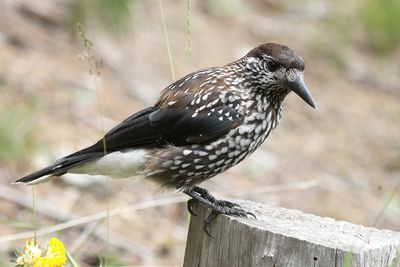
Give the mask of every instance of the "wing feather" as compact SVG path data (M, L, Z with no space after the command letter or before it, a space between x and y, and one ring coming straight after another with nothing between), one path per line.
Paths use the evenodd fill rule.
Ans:
M242 118L237 108L238 104L231 101L229 105L220 100L221 91L214 89L216 87L204 82L209 77L207 71L189 74L165 89L154 107L148 108L134 114L112 129L105 135L106 147L107 153L110 152L135 148L152 147L160 147L170 144L177 146L206 142L215 139L228 132L233 128L237 126ZM80 151L76 153L98 152L103 151L103 139L98 141L95 145ZM196 79L192 79L193 75L196 75ZM201 90L202 94L198 94Z

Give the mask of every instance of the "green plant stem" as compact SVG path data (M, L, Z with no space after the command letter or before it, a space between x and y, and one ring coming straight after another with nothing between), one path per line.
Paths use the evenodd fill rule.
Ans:
M176 80L175 77L174 65L171 51L170 46L166 24L165 19L163 7L162 0L159 0L160 13L161 17L164 34L167 48L167 50L169 61L171 72L172 78L174 82Z
M188 45L188 49L187 49L190 61L192 58L192 33L191 16L191 0L187 0L187 29Z

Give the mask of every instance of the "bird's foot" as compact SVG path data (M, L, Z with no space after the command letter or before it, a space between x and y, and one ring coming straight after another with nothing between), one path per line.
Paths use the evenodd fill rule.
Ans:
M204 222L203 228L206 234L211 237L210 231L210 227L213 222L219 214L231 215L244 218L247 218L249 215L255 218L257 217L253 213L244 211L239 204L224 200L219 200L212 196L206 189L200 188L195 186L192 190L185 192L187 194L192 197L187 203L188 210L191 215L196 216L196 215L193 211L193 206L197 203L201 203L212 210L210 214Z

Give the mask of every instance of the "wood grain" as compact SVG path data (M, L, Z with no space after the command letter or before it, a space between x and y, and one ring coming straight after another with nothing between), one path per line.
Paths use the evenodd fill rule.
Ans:
M258 266L269 267L290 266L297 267L301 266L336 267L342 266L363 267L377 267L381 266L400 267L400 233L372 228L305 213L301 211L269 206L246 201L239 202L246 211L250 211L256 215L257 219L244 219L222 215L218 217L211 227L211 234L215 237L208 237L203 231L203 221L210 211L200 205L195 206L196 217L191 217L184 262L184 267L211 267L216 266L221 267Z

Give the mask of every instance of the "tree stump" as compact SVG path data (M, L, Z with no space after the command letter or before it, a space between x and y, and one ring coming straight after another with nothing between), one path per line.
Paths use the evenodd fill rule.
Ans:
M246 210L255 214L257 219L249 218L245 219L222 215L217 218L212 225L210 231L213 237L207 236L203 230L203 223L210 211L202 205L197 205L194 210L197 215L191 217L183 267L245 267L249 266L266 267L278 267L282 266L297 267L305 266L332 267L378 267L382 266L393 267L400 267L400 233L387 230L380 230L333 219L325 217L320 217L296 210L274 207L247 201L240 201L239 204Z

